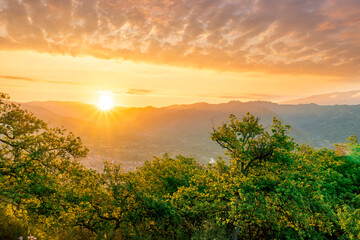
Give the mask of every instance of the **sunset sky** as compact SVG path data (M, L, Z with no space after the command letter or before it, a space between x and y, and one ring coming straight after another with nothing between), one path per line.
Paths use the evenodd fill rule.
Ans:
M160 0L0 0L0 91L9 93L14 101L33 101L56 100L95 103L100 91L112 91L116 105L129 106L155 106L199 102L219 103L234 100L246 101L253 100L267 100L275 102L329 92L360 90L360 0Z

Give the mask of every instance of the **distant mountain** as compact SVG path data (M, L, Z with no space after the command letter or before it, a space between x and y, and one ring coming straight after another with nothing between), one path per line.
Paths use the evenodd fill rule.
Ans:
M154 155L159 156L167 152L174 154L192 155L200 162L205 163L225 152L217 144L209 139L213 128L219 126L228 119L228 115L232 113L239 117L248 112L260 117L264 126L269 127L274 116L278 117L283 123L291 125L291 135L298 143L306 143L316 147L331 147L333 143L346 141L347 137L353 134L358 134L360 127L360 105L354 105L320 106L315 104L285 105L259 101L251 102L244 102L233 101L228 103L216 104L201 103L186 105L176 105L159 108L152 107L138 108L117 108L106 114L98 110L93 106L80 103L65 102L35 102L23 104L23 107L28 109L52 126L63 126L67 129L82 137L84 144L90 149L90 153L84 164L89 167L100 168L104 160L122 163L125 169L131 170L140 165L147 160L151 160Z
M360 90L355 90L357 91L341 92L337 92L325 94L311 96L309 97L296 99L283 102L280 103L283 104L307 104L314 103L320 105L356 105L360 104Z
M25 103L22 105L26 105L30 107L42 107L48 109L57 114L64 116L79 118L86 118L94 114L94 112L98 111L96 107L94 105L77 102L65 101L50 101L42 102L38 101L34 101L32 102ZM117 107L120 109L124 109L126 108Z

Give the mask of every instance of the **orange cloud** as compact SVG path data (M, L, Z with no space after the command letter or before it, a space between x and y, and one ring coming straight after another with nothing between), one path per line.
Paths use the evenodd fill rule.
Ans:
M154 92L153 90L145 89L129 89L126 93L126 94L135 95L143 95L148 94Z
M20 1L0 0L0 50L32 50L57 54L88 55L106 59L117 58L161 64L242 72L257 71L273 73L312 74L340 76L355 76L359 74L360 52L360 34L354 34L360 31L359 17L360 11L360 2L356 0L343 1L339 0L293 0L261 0L257 1L239 0L160 0L156 1L144 0L135 1L127 0L118 1L110 0L24 0Z

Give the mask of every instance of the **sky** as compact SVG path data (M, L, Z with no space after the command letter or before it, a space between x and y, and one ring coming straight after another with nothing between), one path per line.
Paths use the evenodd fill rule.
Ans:
M112 92L116 105L129 106L161 106L199 102L219 103L234 100L246 101L263 100L276 102L330 92L360 90L360 0L136 0L0 0L0 91L9 93L15 102L56 100L96 103L99 93L105 91Z

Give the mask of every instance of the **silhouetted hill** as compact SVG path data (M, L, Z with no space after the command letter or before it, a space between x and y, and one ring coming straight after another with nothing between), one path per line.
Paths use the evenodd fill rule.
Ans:
M337 142L344 142L349 135L356 134L360 126L360 105L350 106L346 105L330 106L320 106L315 104L283 105L263 101L245 102L232 101L228 103L216 104L201 103L186 105L176 105L159 108L152 107L138 108L117 108L107 113L99 111L94 106L80 103L64 102L33 102L22 105L53 126L62 126L82 137L84 144L90 148L90 154L85 164L91 167L99 167L103 160L122 162L125 168L132 169L136 166L141 165L143 161L151 159L153 155L158 156L167 152L174 154L192 155L202 162L207 162L218 155L223 154L223 150L215 143L210 140L212 128L220 125L228 119L228 115L232 113L239 117L248 112L260 117L264 126L269 127L274 116L278 117L283 123L292 125L291 134L297 142L303 143L305 142L316 147L328 147Z

